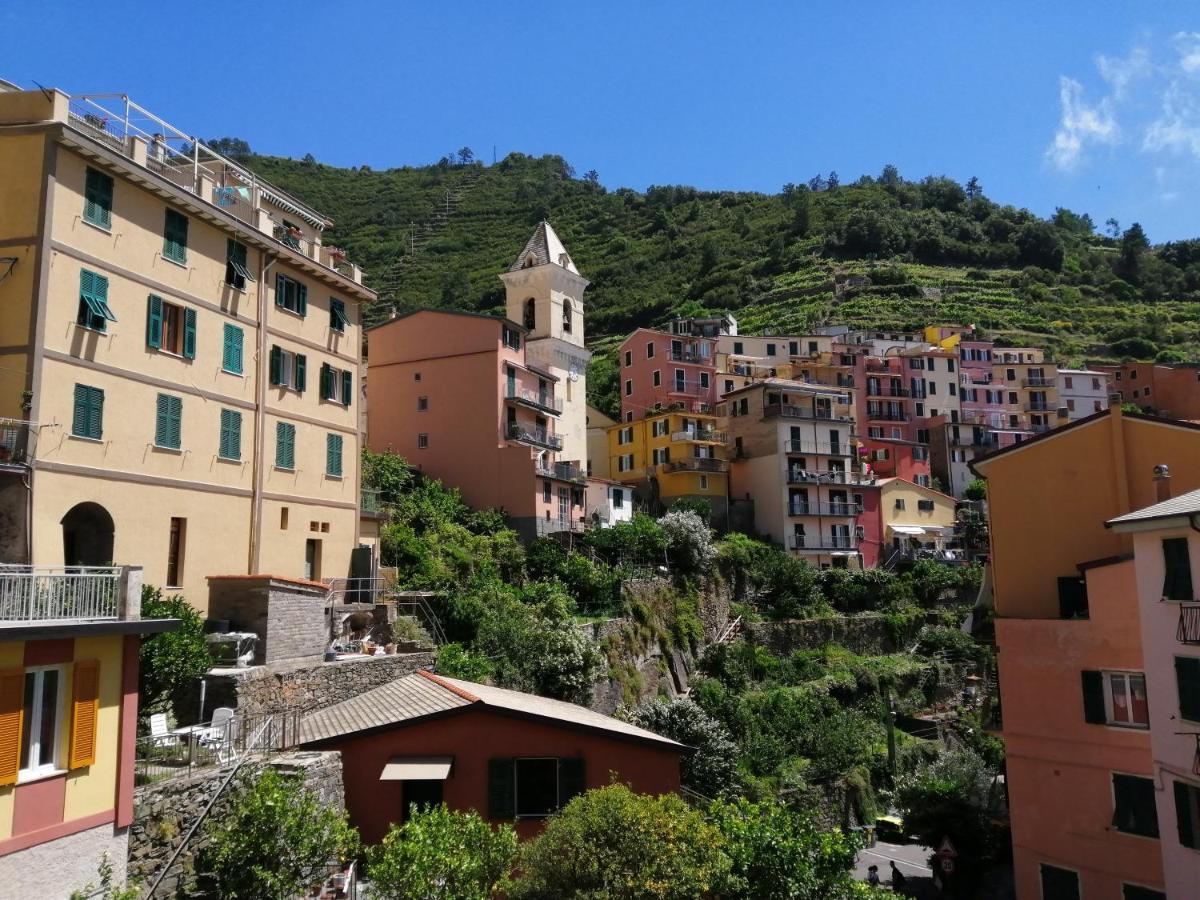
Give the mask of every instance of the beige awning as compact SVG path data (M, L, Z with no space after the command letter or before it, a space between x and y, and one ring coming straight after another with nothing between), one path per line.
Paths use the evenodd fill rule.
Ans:
M893 533L908 535L922 535L926 533L927 528L919 525L899 524L892 524L888 526Z
M382 770L380 780L444 780L448 777L453 760L451 756L440 756L436 757L392 757Z

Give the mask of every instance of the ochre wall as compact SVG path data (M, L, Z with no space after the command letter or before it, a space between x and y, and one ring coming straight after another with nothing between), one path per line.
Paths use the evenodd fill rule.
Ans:
M35 304L35 278L39 262L38 245L40 199L44 184L43 164L44 138L35 134L14 137L0 142L0 172L21 173L21 177L0 177L0 241L29 240L0 247L0 257L15 257L17 261L9 271L9 262L0 262L0 276L9 273L0 283L0 417L28 418L21 408L21 400L32 364L28 347L32 338L31 319Z

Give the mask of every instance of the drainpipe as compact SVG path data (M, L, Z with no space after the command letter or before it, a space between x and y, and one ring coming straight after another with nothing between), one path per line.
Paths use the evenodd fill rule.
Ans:
M262 512L265 450L265 406L269 373L263 373L263 363L269 360L267 325L268 302L266 281L268 272L279 257L270 257L265 251L261 254L260 275L258 282L258 346L256 367L255 420L255 451L253 461L252 513L248 567L248 574L258 574L260 567L261 553Z

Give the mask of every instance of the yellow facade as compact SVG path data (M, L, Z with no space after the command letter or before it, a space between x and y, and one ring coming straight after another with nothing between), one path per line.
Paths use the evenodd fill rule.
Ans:
M45 565L68 564L63 517L80 503L98 504L113 519L112 559L89 561L141 564L148 584L178 588L195 607L207 608L207 576L252 573L321 578L346 576L359 531L360 304L373 298L357 273L336 269L319 243L321 220L278 193L255 195L257 221L241 221L214 204L210 182L184 188L147 168L132 139L125 151L95 140L71 118L0 128L0 220L0 254L19 257L0 292L0 416L32 422L29 529L22 553L0 539L0 560ZM80 324L81 272L105 277L108 304L115 319L101 329ZM75 434L77 385L104 392L99 439ZM112 179L111 214L107 225L93 224L85 214L89 170ZM306 383L303 392L269 383L272 355L283 352L305 357ZM169 210L187 220L185 259L177 262L165 255L165 223ZM277 277L282 275L308 292L304 315L277 304ZM157 440L162 397L178 405L178 448ZM176 319L156 348L149 337L153 294ZM246 247L244 288L226 282L230 239ZM350 397L323 398L324 367L350 374ZM294 428L294 463L286 468L278 465L278 423ZM304 243L298 251L277 238L279 222L294 222ZM241 330L241 366L226 365L229 328ZM10 122L22 94L0 94L0 123ZM238 452L222 452L223 425L241 426ZM194 319L194 353L188 353L178 335L184 316ZM344 308L346 323L336 329L335 300Z
M941 542L934 539L941 535L941 530L953 528L956 520L956 500L952 497L903 479L895 478L880 481L880 508L884 537L889 542L894 538L904 539L911 536L891 529L893 525L921 527L932 530L923 535L912 535L923 544Z
M728 444L725 435L717 431L717 418L713 416L669 412L646 417L633 422L614 425L607 429L609 456L609 477L626 484L634 484L654 478L660 498L666 501L686 496L725 500L728 490Z

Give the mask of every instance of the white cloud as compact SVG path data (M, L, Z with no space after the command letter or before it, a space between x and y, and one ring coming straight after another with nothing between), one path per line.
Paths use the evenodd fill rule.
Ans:
M1180 32L1173 36L1173 42L1179 56L1179 67L1184 74L1191 76L1200 76L1200 32Z
M1174 82L1165 89L1161 99L1161 114L1146 127L1142 143L1142 149L1150 152L1167 151L1177 153L1189 153L1200 159L1200 100L1194 92L1190 92L1179 83Z
M1090 105L1083 99L1083 85L1073 78L1062 76L1060 80L1061 117L1059 127L1046 153L1048 157L1060 170L1069 171L1078 164L1086 146L1090 144L1115 144L1119 139L1120 131L1113 109L1113 102L1109 97L1102 98L1098 104Z
M1133 83L1152 74L1153 68L1149 51L1144 45L1136 46L1125 58L1100 55L1096 57L1096 65L1102 78L1111 86L1114 99L1118 100L1124 97Z

